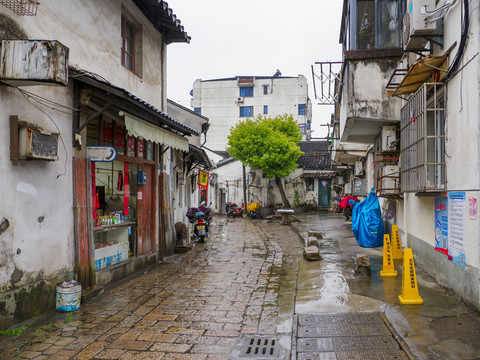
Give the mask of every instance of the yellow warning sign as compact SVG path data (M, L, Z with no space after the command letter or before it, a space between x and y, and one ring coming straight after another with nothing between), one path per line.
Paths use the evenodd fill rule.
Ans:
M392 249L393 259L395 260L399 259L403 259L403 255L401 245L399 233L397 225L392 225L392 239L391 237Z
M392 252L390 238L391 237L387 234L384 235L383 258L383 269L380 273L380 276L385 277L393 277L398 275L397 271L394 268Z
M414 263L412 249L406 248L404 251L403 267L402 282L402 293L398 296L401 303L404 304L423 304L423 299L419 295L417 283Z

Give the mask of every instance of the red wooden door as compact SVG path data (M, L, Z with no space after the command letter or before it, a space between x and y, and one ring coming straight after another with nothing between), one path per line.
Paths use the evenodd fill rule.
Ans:
M155 205L154 196L154 191L153 166L144 164L143 167L139 165L139 171L143 171L146 175L147 180L145 184L138 186L137 195L138 208L137 223L137 234L138 244L137 249L138 255L145 254L155 250L155 230L154 203Z

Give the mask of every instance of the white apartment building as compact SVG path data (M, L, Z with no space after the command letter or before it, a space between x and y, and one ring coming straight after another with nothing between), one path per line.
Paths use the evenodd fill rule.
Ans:
M270 117L274 117L278 115L291 114L297 121L305 140L310 139L310 128L312 115L311 104L308 94L308 86L306 77L302 75L295 77L282 77L278 70L274 76L237 76L229 78L204 80L198 79L193 83L192 100L191 105L197 113L209 118L210 128L205 146L209 149L216 151L225 151L230 133L230 129L242 120L260 115Z

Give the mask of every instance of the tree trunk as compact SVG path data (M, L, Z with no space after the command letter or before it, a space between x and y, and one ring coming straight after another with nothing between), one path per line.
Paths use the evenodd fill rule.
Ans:
M291 208L291 206L286 196L281 180L281 178L275 177L275 182L277 185L279 189L282 199L284 206L284 208Z

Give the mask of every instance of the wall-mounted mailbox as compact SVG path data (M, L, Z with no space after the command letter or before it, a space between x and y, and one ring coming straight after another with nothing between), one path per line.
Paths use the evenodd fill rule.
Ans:
M12 115L10 118L10 156L13 165L17 165L19 160L44 160L53 161L59 159L58 152L58 142L60 134L46 130L35 125L19 120L18 116Z
M138 185L142 185L147 184L147 174L143 171L138 171L137 176L137 183Z

